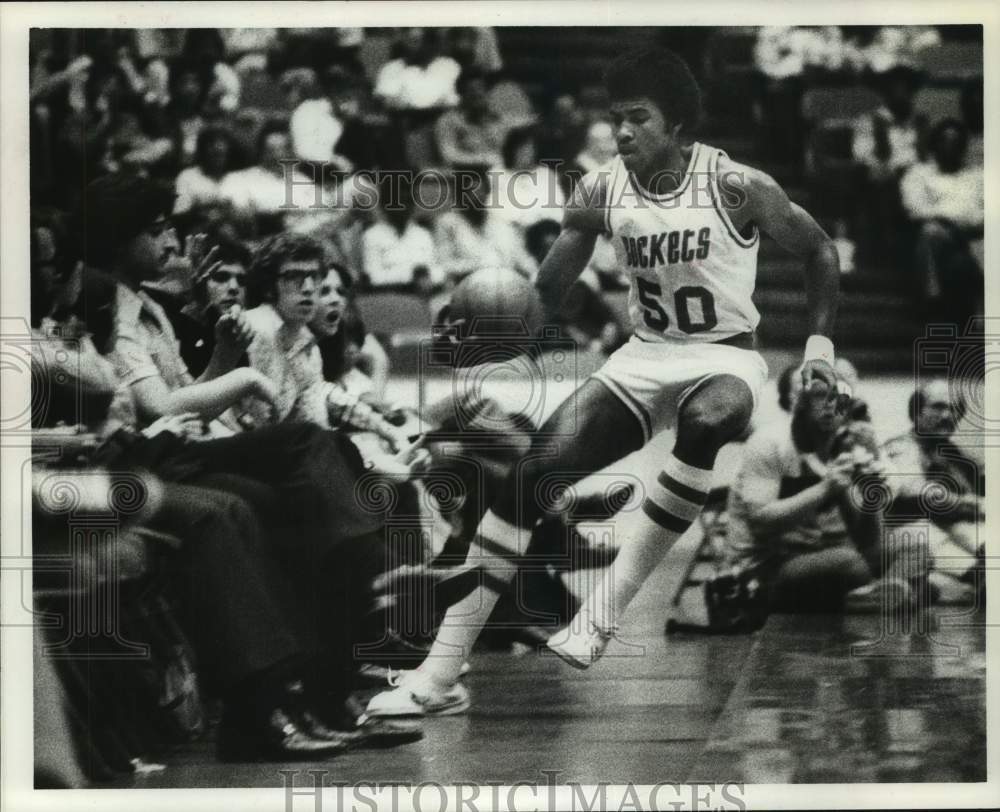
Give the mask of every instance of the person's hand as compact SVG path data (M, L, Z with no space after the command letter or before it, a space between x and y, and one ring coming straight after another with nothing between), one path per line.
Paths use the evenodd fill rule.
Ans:
M413 443L405 442L403 446L397 454L397 459L410 468L411 472L416 473L426 470L431 461L431 455L427 448L425 448L425 436L420 436Z
M419 438L416 442L409 444L400 451L394 455L380 454L369 457L368 461L372 469L376 472L397 477L408 477L424 471L429 467L431 460L430 452L423 446L423 438Z
M215 327L216 347L235 357L243 353L251 344L254 337L253 329L248 322L241 307L238 305L234 305L216 321Z
M221 266L222 262L218 260L219 246L214 245L209 248L208 243L209 238L207 234L201 233L188 236L185 241L184 253L192 267L194 278L200 280Z
M195 440L200 438L204 432L204 423L198 414L188 412L175 415L167 415L158 419L149 426L142 430L142 434L148 438L152 438L163 432L167 432L179 438L189 440Z
M800 372L802 377L803 391L811 391L825 389L828 399L836 399L839 394L836 374L831 364L821 359L811 359L803 362Z
M845 452L828 462L824 479L829 489L833 494L838 495L846 491L852 484L855 473L855 462L853 454Z
M272 409L276 409L278 401L279 393L278 387L267 377L256 370L244 367L248 383L248 394L266 402Z

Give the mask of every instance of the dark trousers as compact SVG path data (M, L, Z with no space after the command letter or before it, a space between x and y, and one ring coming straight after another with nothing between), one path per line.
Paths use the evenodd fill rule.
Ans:
M961 334L969 317L983 313L984 284L983 273L970 251L968 240L957 226L945 220L931 220L921 224L914 257L917 282L929 321L956 323Z
M334 695L345 696L350 691L356 662L364 657L355 648L368 642L377 643L380 636L379 616L371 613L370 583L386 566L389 540L384 531L383 491L364 475L364 466L358 450L345 435L308 424L282 424L227 438L186 445L176 458L190 482L232 492L248 500L256 507L271 552L273 576L282 582L282 604L313 663L315 680Z
M164 486L163 504L149 523L151 527L179 536L184 544L169 558L170 583L176 595L179 618L196 652L203 675L223 696L245 681L302 653L302 644L287 623L261 531L260 519L245 500L226 492L169 483Z

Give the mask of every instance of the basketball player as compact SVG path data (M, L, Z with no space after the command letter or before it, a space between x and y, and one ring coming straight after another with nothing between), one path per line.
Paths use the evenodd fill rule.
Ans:
M766 364L755 350L754 332L760 317L752 301L761 231L804 260L810 336L805 347L802 374L805 387L823 387L836 398L832 336L839 285L838 257L831 238L767 174L729 159L725 153L702 143L685 144L685 135L699 119L700 90L687 65L671 52L647 49L620 56L605 74L619 156L583 178L565 212L562 231L540 269L537 285L550 313L588 262L599 234L611 236L619 262L631 277L629 306L635 334L549 418L538 445L515 471L492 509L485 514L469 555L489 574L476 591L450 608L427 658L396 687L373 698L367 710L371 715L444 714L460 712L469 706L468 692L458 680L459 671L498 599L498 587L513 578L514 564L537 518L550 508L537 495L544 477L557 472L561 482L576 481L637 450L661 429L676 426L676 443L655 482L647 483L641 509L618 514L614 525L620 554L569 627L549 640L548 647L571 664L584 669L601 656L627 606L664 554L698 516L706 500L718 451L745 431L768 373ZM555 457L540 450L550 438L569 435Z

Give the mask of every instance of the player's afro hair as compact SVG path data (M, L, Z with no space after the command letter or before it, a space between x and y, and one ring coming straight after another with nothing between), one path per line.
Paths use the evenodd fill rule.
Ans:
M702 100L700 88L687 63L672 51L661 47L647 47L629 51L616 58L606 69L604 81L612 101L629 98L647 97L656 103L670 124L681 124L684 132L691 133L701 120Z

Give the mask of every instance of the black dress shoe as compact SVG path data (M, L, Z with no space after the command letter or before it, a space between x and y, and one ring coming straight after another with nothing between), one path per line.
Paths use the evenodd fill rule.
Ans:
M303 709L297 715L297 720L300 728L312 738L323 741L336 742L343 744L345 748L359 744L363 737L361 733L355 730L347 730L335 729L322 720L316 712L310 709Z
M302 731L312 738L317 740L341 743L347 748L358 740L358 734L348 731L335 729L326 723L320 714L308 702L304 684L301 680L295 680L286 684L284 689L287 701L287 711Z
M370 717L364 712L365 704L358 696L352 695L345 702L339 715L344 727L353 731L359 736L358 746L381 748L391 747L417 741L423 738L423 723L418 719L389 718L383 717Z
M341 739L331 740L315 738L304 730L293 714L282 708L274 708L265 721L255 726L247 726L226 718L220 728L217 752L219 760L225 762L258 761L311 761L329 758L347 750L347 743Z
M377 748L386 748L417 741L423 738L422 720L377 718L368 717L364 711L365 703L353 694L344 702L336 700L331 696L325 705L320 724L335 733L346 738L352 748L370 747Z

